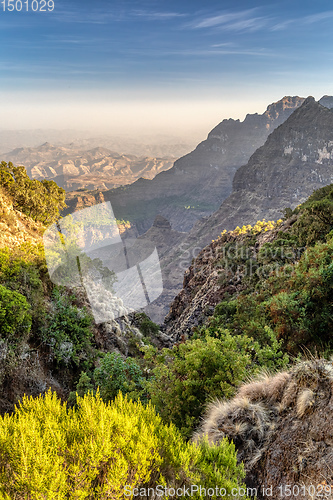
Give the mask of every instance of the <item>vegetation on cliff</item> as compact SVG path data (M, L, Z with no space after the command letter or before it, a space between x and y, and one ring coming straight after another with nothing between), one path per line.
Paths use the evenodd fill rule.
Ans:
M4 498L92 498L110 494L119 499L126 484L136 487L154 487L159 484L177 488L196 483L208 488L218 486L228 491L241 485L244 475L236 457L235 447L226 440L216 445L187 442L199 425L208 403L217 398L228 400L238 394L247 377L256 376L264 370L271 372L291 369L294 357L303 357L302 351L322 354L327 359L333 350L333 184L317 191L302 205L293 210L286 208L285 219L276 224L269 221L223 233L210 247L209 271L218 277L214 309L202 309L202 319L189 334L180 330L172 348L161 348L153 344L160 329L142 314L136 315L136 324L141 331L140 337L130 337L127 357L116 348L115 339L105 325L94 326L86 298L80 288L70 290L53 284L49 279L40 239L0 250L0 339L1 374L0 402L3 416L0 427L0 492ZM0 174L2 190L8 198L8 206L3 206L3 217L12 234L27 221L21 212L34 217L39 225L34 229L39 238L45 223L56 221L63 202L61 189L41 183L37 187L43 195L35 197L35 191L22 168L2 163ZM203 270L203 257L199 255L191 268L192 280L187 296L191 304L208 277ZM303 397L295 408L307 403ZM51 386L59 395L46 391ZM181 301L185 314L187 305Z
M66 194L64 190L57 185L54 181L30 179L27 174L26 169L22 166L15 167L11 162L7 163L3 161L0 165L0 185L11 195L15 208L19 210L36 221L40 221L44 224L49 224L55 221L59 218L59 211L66 207L65 198Z

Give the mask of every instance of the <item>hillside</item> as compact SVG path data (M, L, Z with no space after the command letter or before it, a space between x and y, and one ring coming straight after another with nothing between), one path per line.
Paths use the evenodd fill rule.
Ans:
M240 225L255 224L257 220L278 220L286 207L294 208L305 200L314 190L331 183L333 179L333 160L332 156L333 134L333 111L317 103L313 98L308 98L287 120L270 134L264 145L253 154L246 165L239 168L234 177L232 193L213 214L198 221L178 246L169 248L161 262L164 274L164 291L155 307L156 314L160 322L167 313L167 305L171 297L179 292L182 285L183 273L191 263L192 259L197 256L200 250L220 235L223 230L231 230Z
M0 241L0 248L6 247L10 249L13 249L23 244L28 244L37 245L42 243L42 233L43 225L34 221L24 214L13 208L13 201L6 191L0 187L0 230L1 234Z
M229 365L225 359L220 361L233 381L238 377L242 353L247 352L255 367L266 367L249 382L250 367L244 382L233 392L224 387L219 397L214 390L214 385L210 386L211 398L207 397L204 416L200 420L193 404L191 414L197 424L194 434L196 440L207 434L210 443L218 444L226 437L235 443L239 461L245 464L247 488L257 489L257 498L298 498L301 490L304 498L313 498L314 492L321 498L329 498L332 481L332 445L333 311L333 183L314 192L310 198L278 223L262 221L226 232L201 251L185 274L183 288L172 304L165 322L165 331L181 349L188 345L187 367L188 373L183 390L187 390L196 378L192 371L202 378L202 387L206 389L217 368L213 367L218 351L213 341L221 341L226 348L234 349L231 339L235 342L238 355ZM168 393L168 385L165 381L166 373L160 372L160 383L164 383L163 390L170 400L169 412L179 396L176 389ZM210 350L203 353L201 362L190 357L199 342L210 343ZM284 354L303 360L282 371ZM272 494L263 492L262 485L272 489ZM288 495L288 486L296 488ZM318 353L324 355L323 359L317 360ZM182 377L179 362L176 369Z
M71 289L54 285L49 278L39 237L33 244L0 248L0 411L7 414L0 421L0 492L5 498L64 495L74 499L78 491L96 500L115 493L120 497L125 486L148 488L166 480L169 488L197 485L227 492L209 496L216 500L240 488L245 488L239 497L248 500L252 493L247 488L261 487L268 482L276 490L279 486L288 494L288 480L300 487L331 485L331 413L333 333L333 184L315 191L301 206L287 210L285 220L276 223L262 222L223 233L199 254L185 275L184 290L175 300L163 332L147 316L139 312L97 325L93 322L90 303L80 285ZM32 213L36 219L44 219L50 205L62 206L63 191L55 186L31 181L24 171L2 162L0 171L4 206L3 219L11 215L13 225L23 237L36 223L18 210ZM167 220L159 215L150 231L149 240L141 242L143 253L149 241L157 246L162 254L169 239L175 246L184 235L173 230ZM43 196L36 201L32 187L47 197L49 205L43 203ZM310 362L301 354L304 350L314 356ZM105 295L92 297L97 301L111 299ZM214 400L223 401L208 408ZM40 211L32 211L38 202ZM208 442L200 438L208 433ZM196 444L190 439L200 436Z
M24 169L2 162L0 166L0 306L0 413L10 412L25 393L36 397L50 386L61 398L67 399L77 384L81 371L86 370L92 373L105 353L116 353L123 357L136 353L147 341L139 329L146 316L131 315L123 308L124 314L121 318L98 325L94 324L90 303L82 286L74 286L70 289L56 285L51 282L46 265L42 237L46 227L41 221L50 216L59 218L59 206L62 207L63 190L50 181L30 180ZM155 327L153 343L160 346L167 339ZM146 321L146 334L150 333L151 324ZM43 198L47 191L48 196L46 205Z
M30 177L36 179L43 179L54 180L61 187L69 191L74 191L78 189L97 190L105 190L132 183L142 177L151 179L160 172L169 169L172 165L175 158L169 157L160 158L148 157L140 157L130 154L120 154L103 147L96 147L87 151L71 145L63 146L54 146L47 142L38 147L25 147L17 148L10 152L2 155L3 160L12 162L17 165L24 165Z
M299 338L293 347L289 346L291 350L303 343L311 343L311 338L305 332L309 329L309 325L305 328L300 318L301 312L306 306L308 298L301 298L300 292L293 301L295 322L286 319L281 311L280 317L275 316L273 304L276 291L283 285L286 294L290 292L290 301L296 284L291 278L297 269L299 286L310 286L311 281L308 260L311 254L313 268L320 265L320 249L327 254L321 264L327 267L327 276L321 268L327 289L328 325L327 341L330 342L329 333L333 327L332 283L330 279L332 264L331 246L325 244L325 240L333 232L333 184L314 192L306 202L289 212L287 217L277 223L260 221L253 226L247 225L229 232L225 231L214 241L202 250L185 273L183 287L171 305L170 311L165 320L165 330L176 342L183 336L190 337L197 328L209 323L209 317L221 315L221 321L235 322L235 329L240 332L247 328L246 323L250 317L241 315L247 308L251 311L253 326L256 322L254 312L258 306L258 314L263 316L258 321L268 321L277 332L288 343L287 334L293 328L293 336L300 329ZM314 316L315 306L313 290L309 306ZM267 307L266 312L259 313L261 300ZM318 276L317 293L320 294L320 280ZM303 253L307 247L309 254ZM288 323L282 328L284 320ZM233 304L229 311L229 302ZM317 246L317 250L309 250Z

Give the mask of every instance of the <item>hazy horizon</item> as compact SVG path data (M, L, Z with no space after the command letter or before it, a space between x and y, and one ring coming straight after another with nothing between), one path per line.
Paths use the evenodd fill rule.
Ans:
M86 137L106 135L123 137L136 136L140 139L158 136L183 140L204 139L213 127L224 119L233 119L243 121L248 113L264 113L268 105L281 99L287 95L298 95L302 97L308 97L309 93L285 93L278 97L268 98L262 101L254 101L242 103L232 101L226 102L195 102L145 103L141 102L121 103L99 103L91 104L90 108L85 105L72 104L65 107L65 111L60 111L53 104L38 106L30 102L26 107L21 104L16 104L21 110L19 124L13 120L6 120L6 124L0 126L0 131L12 132L31 131L53 131L79 133ZM316 100L320 99L325 93L314 95ZM145 110L147 114L144 123L141 117ZM66 113L66 120L63 119L63 113ZM86 116L90 117L90 121L83 118ZM34 116L31 120L32 107ZM113 119L109 118L108 114L113 115ZM45 109L49 110L45 117ZM26 112L26 119L22 118Z
M1 12L0 20L2 53L0 59L2 69L0 103L5 122L1 130L48 129L86 130L92 135L106 134L119 135L172 134L180 138L194 137L204 139L209 131L225 118L243 119L247 113L264 112L268 104L288 95L313 96L317 99L331 92L333 73L330 46L333 36L331 28L333 13L328 0L311 3L296 1L267 2L238 0L210 1L204 5L198 0L184 0L180 3L173 0L136 0L116 1L98 0L94 2L70 0L54 2L53 12Z

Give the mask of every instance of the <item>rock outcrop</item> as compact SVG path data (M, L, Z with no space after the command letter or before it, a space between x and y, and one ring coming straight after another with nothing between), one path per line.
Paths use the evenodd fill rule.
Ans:
M225 436L234 441L238 454L238 460L244 462L246 473L246 482L249 487L257 489L257 498L260 500L267 497L296 499L331 498L333 478L333 363L324 359L315 359L296 364L289 372L282 372L272 376L265 375L242 386L232 401L215 402L209 408L195 439L207 434L210 442L219 443ZM272 489L272 494L263 494L263 487Z
M240 234L226 233L220 238L212 242L201 251L184 274L183 287L171 303L169 312L165 318L163 327L167 335L177 342L182 338L189 338L197 327L203 326L207 320L214 312L215 307L228 296L236 296L247 287L243 282L241 273L235 273L227 266L232 264L235 253L240 248L242 258L249 258L256 259L261 247L266 243L274 241L278 232L287 232L297 219L295 215L277 225L274 229L263 231L256 235L254 243L242 249L247 236Z

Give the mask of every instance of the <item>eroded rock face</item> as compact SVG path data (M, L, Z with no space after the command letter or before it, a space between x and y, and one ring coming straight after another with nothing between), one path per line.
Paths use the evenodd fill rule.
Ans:
M294 208L308 198L313 191L333 182L333 111L318 103L310 96L285 122L272 132L263 146L256 150L249 160L247 164L239 168L235 174L233 182L233 192L221 205L219 209L207 219L197 225L191 232L189 237L203 247L219 235L223 229L232 230L238 225L252 224L259 220L278 220L281 216L282 210L286 207Z
M266 243L273 241L279 231L287 231L296 220L296 215L286 220L270 231L263 231L256 236L253 244L246 243L246 236L227 233L217 240L213 241L201 251L184 274L183 287L171 304L170 309L164 320L164 330L176 343L183 337L191 337L195 328L205 325L206 321L214 312L215 307L227 296L237 295L246 288L241 270L237 273L229 267L232 261L230 259L236 251L240 252L243 258L251 258L254 262L262 246Z
M297 97L285 97L281 100L268 106L266 112L260 115L256 113L247 115L244 121L230 119L224 120L209 133L207 139L202 142L190 153L177 160L172 168L158 175L152 181L141 179L123 190L115 190L105 193L105 198L111 201L117 218L128 218L135 223L140 234L146 232L151 226L157 214L162 215L168 219L175 230L182 231L188 231L195 223L199 219L210 214L216 210L224 199L228 197L232 191L232 180L237 168L246 163L255 150L263 145L269 133L286 120L303 102L305 98Z
M244 462L246 473L246 482L248 486L257 488L259 500L267 497L262 494L262 486L271 487L273 492L272 498L284 498L299 499L300 493L292 489L295 484L304 489L301 495L304 499L321 498L328 498L332 496L311 496L311 484L315 487L317 494L321 490L320 483L333 485L333 363L326 360L321 359L299 363L289 372L283 372L271 377L264 376L241 387L235 398L229 401L215 403L210 406L201 428L196 435L195 440L206 434L211 442L218 443L224 437L232 439L236 446L239 460ZM291 495L286 494L287 484L291 486Z

